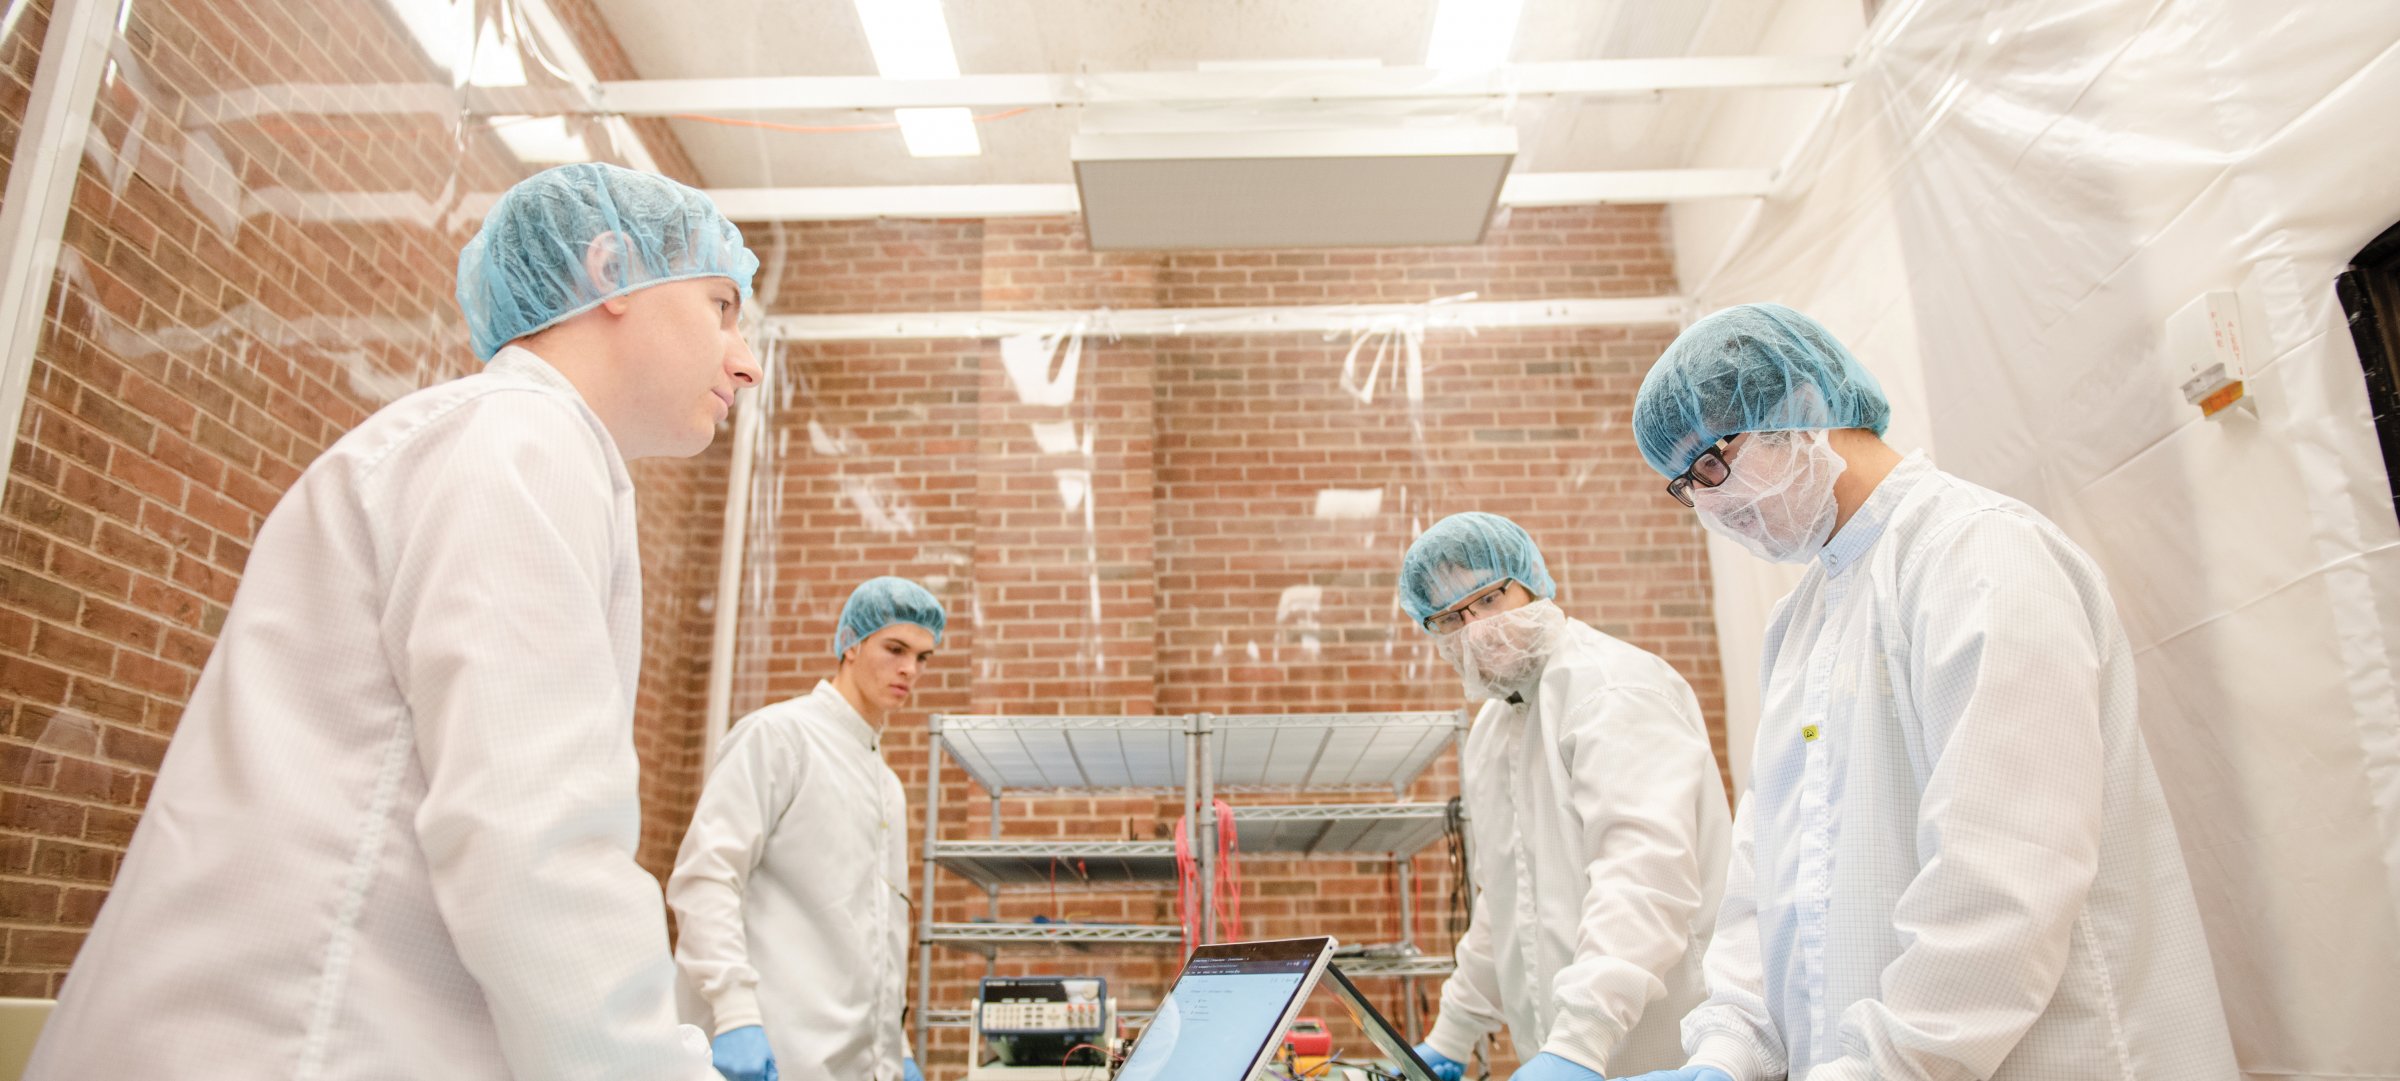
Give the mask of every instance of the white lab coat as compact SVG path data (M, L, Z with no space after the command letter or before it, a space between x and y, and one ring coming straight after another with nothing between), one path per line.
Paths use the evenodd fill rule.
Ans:
M631 481L609 435L568 382L527 350L508 348L482 373L410 394L377 413L315 460L264 523L223 630L183 716L112 891L72 970L25 1076L41 1080L212 1078L645 1081L713 1078L703 1034L676 1023L665 921L656 881L635 863L639 810L631 721L640 641L640 575Z
M690 986L707 1005L700 1021L713 1033L762 1024L782 1077L854 1081L898 1081L909 1050L902 1028L905 969L911 938L907 896L906 801L899 779L878 754L879 735L830 683L820 682L810 694L753 712L731 729L707 778L666 891L678 921L677 959Z
M2177 841L2137 722L2134 664L2100 572L2071 541L2029 507L1935 470L1920 454L1899 465L1827 545L1777 612L1764 643L1762 712L1752 785L1739 819L1734 866L1709 968L1712 998L1686 1022L1694 1061L1724 1069L1737 1081L2102 1081L2229 1081L2237 1075L2211 965Z
M1464 752L1462 789L1469 820L1471 876L1476 890L1470 929L1460 942L1429 1044L1455 1061L1468 1062L1475 1042L1505 1022L1521 1059L1545 1050L1612 1077L1681 1065L1680 1021L1704 996L1702 965L1724 884L1730 829L1726 793L1699 706L1684 679L1657 657L1570 618L1558 647L1522 704L1488 701L1473 724Z

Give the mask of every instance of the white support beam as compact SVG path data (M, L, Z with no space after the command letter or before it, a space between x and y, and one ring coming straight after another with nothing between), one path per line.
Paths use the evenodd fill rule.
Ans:
M1639 95L1668 90L1814 88L1847 83L1851 70L1843 58L1746 56L1592 60L1514 64L1488 71L1446 71L1421 67L1262 72L1254 70L1077 74L999 74L899 81L868 76L810 76L614 81L594 82L589 95L567 88L471 88L470 111L515 113L590 112L631 116L718 115L940 107L984 108L1162 104L1179 105L1573 96ZM245 88L195 102L195 115L218 122L268 115L456 114L463 108L459 94L440 84L285 84Z
M1616 203L1662 203L1714 198L1760 197L1770 192L1774 175L1770 169L1696 168L1585 172L1523 173L1508 176L1498 200L1501 206L1565 206Z
M1335 334L1418 327L1430 330L1472 330L1681 324L1685 317L1685 301L1677 296L1650 297L1408 304L1139 309L1090 311L981 311L777 316L765 321L768 335L786 341L994 339L1029 333L1057 333L1080 328L1090 334L1130 337L1272 333Z
M730 219L740 222L894 219L946 219L1076 215L1082 210L1075 184L917 185L709 189L706 193ZM1517 174L1506 178L1498 201L1501 206L1562 206L1613 203L1656 203L1713 198L1760 197L1772 190L1770 169L1666 169L1625 171ZM245 217L273 215L311 223L402 223L428 227L450 220L473 222L498 200L498 192L467 193L439 203L415 192L306 192L265 187L247 194L241 209Z
M1065 183L1009 185L903 185L870 187L713 189L707 193L732 220L747 222L909 218L976 218L1074 215L1081 209L1076 186ZM1771 172L1763 169L1664 169L1652 170L1517 174L1506 178L1498 201L1500 206L1562 206L1619 203L1657 203L1712 198L1758 197L1771 190Z
M4 493L62 244L63 229L91 129L93 111L117 25L118 3L108 0L54 0L4 196L0 196L0 440L0 493Z
M1074 184L922 185L711 189L706 193L729 218L741 222L869 219L880 218L975 218L1074 215L1081 209Z
M1316 73L1233 71L988 75L922 80L809 76L602 82L595 95L600 109L629 115L724 114L821 110L877 110L910 107L992 107L1398 100L1402 99L1636 95L1666 90L1825 87L1845 83L1851 75L1843 58L1746 56L1591 60L1513 64L1487 71L1447 71L1422 67L1346 68Z

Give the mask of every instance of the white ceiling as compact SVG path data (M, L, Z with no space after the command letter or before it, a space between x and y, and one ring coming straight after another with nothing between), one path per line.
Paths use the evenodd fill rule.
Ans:
M1417 66L1424 60L1435 0L943 0L962 75L1191 71L1207 62L1375 60L1386 66ZM1068 143L1078 127L1117 120L1078 108L1044 108L978 125L985 152L974 158L911 158L896 130L838 133L790 133L679 120L671 122L711 188L1070 182ZM873 76L876 72L851 0L716 0L699 7L644 0L596 0L643 79L813 75ZM1519 173L1676 167L1685 163L1691 134L1728 91L1670 93L1635 99L1527 99L1509 103L1437 102L1371 106L1374 123L1390 123L1393 111L1514 124L1520 133ZM1766 18L1782 0L1527 0L1510 60L1517 62L1752 53ZM812 126L889 122L889 112L763 113L758 120ZM1334 127L1370 116L1355 104L1347 117L1325 108L1307 118ZM1254 120L1237 107L1218 107L1229 124ZM1774 153L1753 165L1773 166Z

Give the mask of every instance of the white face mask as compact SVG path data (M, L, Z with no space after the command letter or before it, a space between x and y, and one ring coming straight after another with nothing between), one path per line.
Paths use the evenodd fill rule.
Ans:
M1548 599L1537 599L1532 603L1471 622L1457 632L1435 638L1437 652L1457 669L1469 699L1499 698L1531 688L1557 647L1566 619L1564 612Z
M1830 539L1839 510L1832 491L1847 462L1831 447L1826 430L1799 432L1759 432L1741 436L1725 482L1713 488L1694 487L1690 492L1704 525L1766 560L1782 563L1805 563Z

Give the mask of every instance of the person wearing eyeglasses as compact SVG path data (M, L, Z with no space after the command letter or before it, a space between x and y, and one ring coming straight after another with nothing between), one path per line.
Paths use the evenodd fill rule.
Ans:
M1902 456L1881 440L1891 412L1878 382L1826 328L1790 308L1761 303L1719 311L1682 332L1639 388L1632 427L1643 456L1707 528L1770 560L1809 565L1767 630L1753 775L1736 819L1734 860L1707 965L1709 999L1684 1022L1688 1064L1645 1081L1866 1081L2094 1081L2165 1077L2230 1081L2238 1072L2177 837L2137 721L2133 659L2100 570L2064 533L2028 506L1939 470L1921 453Z
M1526 531L1502 516L1472 512L1450 516L1427 530L1407 550L1399 577L1400 603L1459 674L1468 698L1484 701L1463 748L1462 787L1470 834L1469 873L1475 887L1470 928L1456 948L1456 970L1443 987L1438 1020L1417 1052L1445 1081L1458 1081L1480 1040L1505 1024L1522 1065L1517 1081L1592 1081L1681 1064L1680 1020L1705 997L1702 965L1722 890L1731 828L1726 794L1698 702L1687 684L1665 661L1564 614L1542 555Z

